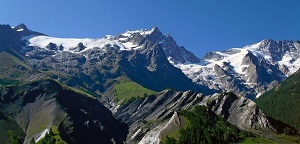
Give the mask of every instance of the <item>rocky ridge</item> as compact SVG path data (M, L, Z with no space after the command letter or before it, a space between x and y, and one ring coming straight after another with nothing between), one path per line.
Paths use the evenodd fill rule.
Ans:
M179 92L172 90L165 90L157 95L153 95L143 99L139 99L131 103L120 106L114 115L118 119L128 124L129 126L129 134L127 137L127 143L154 141L159 142L162 137L166 135L168 127L179 128L181 124L181 121L178 117L177 112L185 109L189 109L197 105L205 105L212 109L217 114L223 117L230 123L237 126L240 129L254 132L261 131L271 131L276 132L277 130L266 115L259 109L253 101L244 97L234 95L233 93L228 93L216 94L210 97L204 95L200 93L196 93L191 91Z

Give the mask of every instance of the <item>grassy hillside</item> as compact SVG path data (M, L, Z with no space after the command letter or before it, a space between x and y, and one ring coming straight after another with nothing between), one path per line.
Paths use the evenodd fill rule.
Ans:
M269 116L288 124L298 129L299 131L300 127L300 77L300 73L299 71L289 77L283 82L281 84L269 91L264 94L256 100L257 105Z
M124 78L121 78L114 84L112 92L114 96L115 101L120 103L124 103L132 101L137 98L147 97L145 96L150 95L157 93L156 92L143 87L140 85L128 79Z
M0 55L0 60L2 64L0 66L0 78L18 78L23 75L31 69L28 65L25 64L19 59L6 52L1 52Z
M299 144L300 142L300 137L296 136L290 136L283 134L272 134L274 135L270 135L268 138L259 136L248 137L243 140L237 143L240 144L271 144Z

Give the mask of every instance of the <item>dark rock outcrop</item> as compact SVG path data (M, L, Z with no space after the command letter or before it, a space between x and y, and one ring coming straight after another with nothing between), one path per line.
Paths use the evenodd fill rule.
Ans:
M78 45L72 49L74 52L79 52L85 49L86 47L82 44L84 43L79 42L81 43L78 43Z
M204 59L211 60L220 60L224 57L219 54L215 52L209 52L205 54L207 55L204 56Z

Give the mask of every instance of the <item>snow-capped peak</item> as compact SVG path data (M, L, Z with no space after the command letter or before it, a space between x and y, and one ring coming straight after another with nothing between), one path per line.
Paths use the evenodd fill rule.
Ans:
M22 23L23 24L20 24L12 28L18 31L20 31L27 30L27 26L26 25Z
M149 35L150 34L154 32L155 31L159 30L158 27L154 26L155 27L151 27L153 28L149 30L150 29L142 29L138 30L130 31L127 30L126 32L121 34L123 36L127 37L132 36L132 34L138 33L142 35L143 36Z
M283 79L297 71L300 67L300 60L299 56L300 46L300 41L284 41L264 40L260 42L240 48L233 48L220 52L213 52L207 53L205 57L198 63L179 63L170 57L168 59L173 66L180 68L183 72L187 76L197 83L206 85L213 89L233 91L239 94L246 91L254 97L258 94L262 93L266 90L264 86L268 86L273 81L282 81Z
M115 36L111 35L105 35L104 39L105 38L111 40L112 40L116 37Z
M20 36L20 37L33 36L45 35L45 34L33 31L29 29L28 29L26 25L22 23L23 24L20 24L14 27L10 27L14 30L17 31Z
M13 27L14 30L19 32L26 31L28 30L26 25L22 23L23 24L16 25L18 26Z

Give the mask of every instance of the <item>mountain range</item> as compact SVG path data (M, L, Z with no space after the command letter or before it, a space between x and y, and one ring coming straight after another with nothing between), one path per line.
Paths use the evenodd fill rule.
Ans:
M276 86L298 70L300 61L299 57L300 41L282 41L266 40L240 48L233 48L220 52L209 52L201 59L183 47L178 46L170 34L163 34L158 27L133 31L127 31L116 36L107 35L103 38L96 39L84 38L56 38L28 29L23 23L15 27L7 25L0 25L0 57L1 61L0 70L0 95L1 119L3 123L0 127L4 134L12 138L6 143L16 143L45 140L49 135L50 131L55 133L50 136L55 135L53 141L67 143L151 143L160 143L175 130L183 128L186 120L180 111L192 109L199 105L203 105L239 129L263 136L272 133L283 133L285 129L289 129L289 133L295 134L296 129L292 122L282 120L280 117L265 114L263 105L257 105L252 100L263 98L262 94Z

